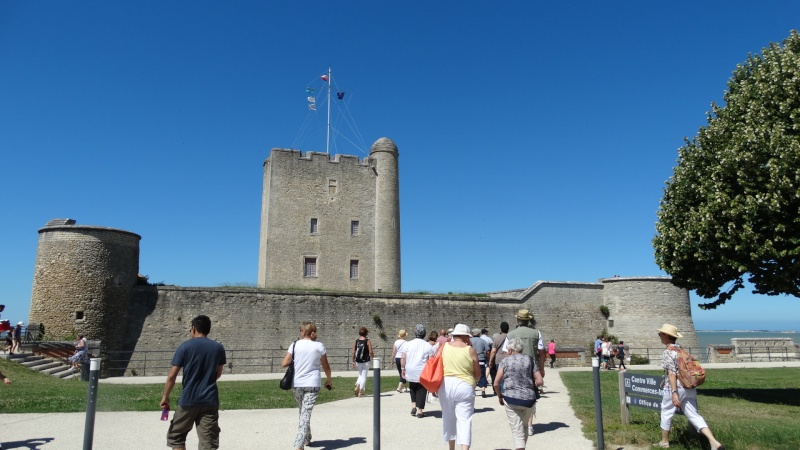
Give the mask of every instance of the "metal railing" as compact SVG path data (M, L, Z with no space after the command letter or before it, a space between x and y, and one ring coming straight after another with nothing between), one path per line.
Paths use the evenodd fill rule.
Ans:
M136 351L115 351L107 352L106 358L103 362L105 372L112 376L134 375L139 376L155 376L166 375L170 367L174 351L152 350L140 350ZM285 370L281 367L281 363L288 350L284 348L265 348L261 349L226 349L226 366L223 373L232 374L259 373L279 373ZM338 347L326 348L328 361L333 371L343 371L352 370L352 347ZM394 368L394 361L389 361L391 354L391 348L373 348L374 356L381 359L384 368Z
M780 347L739 347L730 353L734 362L769 362L796 361L800 360L800 353L797 349ZM660 365L664 347L658 347L656 348L627 348L626 352L628 356L638 356L647 358L651 364ZM682 347L702 362L709 362L714 348L708 348L704 350L698 347Z

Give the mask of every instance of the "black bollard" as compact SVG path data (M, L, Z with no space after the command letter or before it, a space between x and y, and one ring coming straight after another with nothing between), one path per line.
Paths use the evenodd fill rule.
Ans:
M101 358L92 358L90 361L87 403L83 450L91 450L93 443L93 436L95 417L97 396L97 392L101 362Z
M599 361L599 357L593 357L592 361L594 384L594 389L595 411L596 417L597 439L597 450L604 450L604 442L603 425L602 410L601 395Z
M380 358L375 358L372 360L373 370L374 388L373 401L373 408L374 412L373 417L373 450L380 450L380 395L381 397L380 381L381 373Z

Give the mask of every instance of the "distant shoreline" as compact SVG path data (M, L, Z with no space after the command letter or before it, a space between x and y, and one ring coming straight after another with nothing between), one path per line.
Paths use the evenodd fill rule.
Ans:
M716 333L719 332L742 333L789 333L787 334L796 333L800 333L800 331L794 330L738 330L723 329L719 330L696 330L696 332L703 332L708 333L712 332Z

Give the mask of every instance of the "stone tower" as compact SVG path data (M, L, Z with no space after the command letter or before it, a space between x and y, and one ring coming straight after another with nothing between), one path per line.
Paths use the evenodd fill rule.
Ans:
M29 321L44 324L47 337L62 339L82 332L88 339L101 341L102 351L119 349L125 327L125 317L138 274L140 236L130 232L106 227L77 225L72 219L53 219L38 231L39 235Z
M369 157L362 160L355 156L309 152L305 154L295 150L273 149L264 164L264 172L258 276L258 286L266 288L291 288L375 292L401 292L398 151L394 143L385 137L373 143Z
M636 348L663 348L656 331L664 323L675 325L683 336L678 342L686 348L698 348L697 336L691 314L689 291L674 285L670 277L617 277L602 279L604 304L609 308L609 333L624 341L626 345Z

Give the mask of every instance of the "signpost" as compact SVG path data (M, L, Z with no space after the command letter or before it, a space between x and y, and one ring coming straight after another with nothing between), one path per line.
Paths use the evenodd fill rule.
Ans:
M619 372L619 393L620 401L621 419L624 424L630 424L629 411L629 406L635 406L660 411L663 391L660 386L662 378L659 376L632 373L625 371Z

